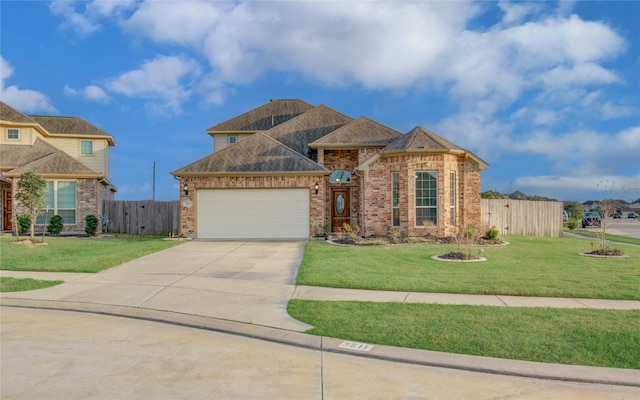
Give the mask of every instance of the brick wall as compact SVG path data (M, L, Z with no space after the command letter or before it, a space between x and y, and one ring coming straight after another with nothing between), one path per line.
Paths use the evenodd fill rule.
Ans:
M400 187L400 229L403 235L417 237L433 234L444 236L454 235L458 225L462 223L480 223L480 171L477 163L471 160L465 160L464 157L448 154L417 154L388 157L382 157L370 165L366 175L366 183L363 195L363 235L368 236L388 232L391 227L392 200L391 185L391 172L398 172ZM436 171L438 178L437 226L416 226L415 201L415 175L416 171ZM456 172L456 195L455 204L456 220L452 225L450 215L451 211L450 172Z

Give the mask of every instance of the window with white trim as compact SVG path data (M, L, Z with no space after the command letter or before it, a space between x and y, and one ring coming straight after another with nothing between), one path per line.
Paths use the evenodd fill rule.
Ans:
M456 172L450 172L450 224L455 226L456 222Z
M415 177L415 222L416 226L424 226L429 224L438 225L437 211L437 171L417 171Z
M47 224L53 215L60 215L63 219L63 224L68 225L76 225L76 181L47 181L47 191L45 197L45 202L47 210L35 220L37 224L44 224L46 218Z
M399 172L391 172L392 197L392 227L400 227L400 191Z
M94 151L93 146L94 144L92 140L81 140L80 143L80 151L81 155L93 155Z
M7 139L12 140L19 140L19 129L17 129L11 128L7 130Z
M237 141L237 136L229 136L229 145L235 144Z

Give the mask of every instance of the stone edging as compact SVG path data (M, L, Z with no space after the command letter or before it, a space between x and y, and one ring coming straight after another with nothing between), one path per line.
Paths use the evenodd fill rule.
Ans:
M597 255L585 253L579 253L580 256L587 257L597 258L612 259L621 259L630 258L630 256L622 255L624 256L615 256Z
M435 255L430 258L437 261L450 262L462 263L469 262L482 262L487 261L487 259L483 257L479 257L478 259L468 260L450 259L442 258L438 255Z

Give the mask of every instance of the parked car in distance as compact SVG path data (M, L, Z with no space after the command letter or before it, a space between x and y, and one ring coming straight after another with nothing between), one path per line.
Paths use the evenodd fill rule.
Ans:
M566 210L563 210L563 222L567 222L569 218L569 216Z
M599 213L600 212L585 212L583 218L581 222L582 228L585 228L589 226L592 227L599 227L601 224L601 217Z
M639 215L633 212L629 212L627 216L627 218L634 218L634 219Z
M612 218L617 219L621 219L622 217L622 215L621 214L616 212L617 213L613 213L612 216Z

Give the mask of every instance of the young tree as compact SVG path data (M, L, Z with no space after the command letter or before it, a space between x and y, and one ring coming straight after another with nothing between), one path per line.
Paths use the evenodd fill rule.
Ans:
M37 217L45 206L45 197L47 189L46 181L38 175L31 172L28 172L21 174L17 184L17 188L15 196L16 200L24 207L27 215L29 215L31 221L30 230L31 239L33 240L35 236L35 223Z

